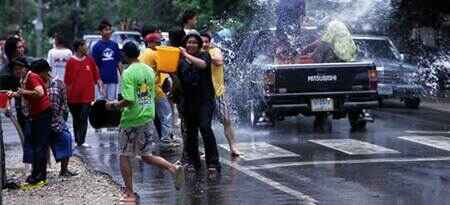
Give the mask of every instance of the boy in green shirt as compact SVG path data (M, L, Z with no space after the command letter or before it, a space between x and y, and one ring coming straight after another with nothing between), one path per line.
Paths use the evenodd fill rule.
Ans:
M155 74L152 69L138 60L140 52L137 46L131 42L124 44L122 51L124 58L130 65L123 73L121 86L122 100L118 102L109 102L105 105L107 110L122 110L122 115L120 123L119 139L120 161L120 167L123 179L125 183L125 194L120 201L125 202L137 202L137 195L133 192L132 177L132 169L130 163L130 157L141 156L142 160L149 164L155 165L172 173L175 177L175 187L178 190L184 181L184 170L182 166L175 165L158 156L151 155L156 148L157 136L152 122L155 115Z

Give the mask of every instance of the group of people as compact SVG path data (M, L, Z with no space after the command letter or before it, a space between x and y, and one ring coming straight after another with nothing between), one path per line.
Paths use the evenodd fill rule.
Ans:
M224 133L229 142L232 157L238 157L239 153L236 146L233 130L225 99L224 70L223 57L219 49L215 48L211 45L211 36L206 33L200 34L195 29L197 14L188 10L183 17L183 28L169 33L170 45L180 49L180 59L176 73L167 74L159 71L156 58L157 46L161 45L162 37L158 31L149 33L144 37L148 48L140 54L136 45L130 42L123 46L124 59L129 66L123 71L121 83L121 92L123 99L119 101L107 102L106 107L110 110L122 110L121 129L119 135L120 160L122 175L125 182L125 190L124 201L135 201L139 198L133 191L130 157L139 155L144 162L155 165L170 172L175 175L175 185L178 189L184 179L184 170L195 172L200 172L202 167L200 158L198 133L201 134L205 149L205 160L208 177L215 177L221 170L216 139L212 127L212 119L217 114L224 126ZM181 132L183 143L183 155L180 163L173 164L156 155L153 144L157 142L156 133L159 133L159 143L167 145L174 142L174 129L173 124L175 109L181 120Z
M52 69L48 62L44 59L34 60L26 59L25 54L24 43L22 39L12 36L5 41L4 48L4 63L6 72L10 74L10 82L6 83L6 87L11 90L7 93L9 97L15 99L16 116L22 132L24 136L23 147L23 162L31 164L32 166L31 174L27 177L26 183L23 188L31 188L47 184L47 163L49 159L49 150L50 148L56 161L61 163L60 176L70 177L78 174L68 170L69 159L72 155L72 139L71 134L66 123L68 109L67 108L67 102L66 87L63 81L57 78L53 78L50 73Z
M162 36L157 30L145 35L147 49L141 52L133 42L127 42L121 50L116 42L111 40L112 26L106 19L99 24L98 30L103 38L89 51L84 40L75 40L72 45L72 49L68 49L65 40L60 36L56 36L54 46L49 52L47 60L41 59L32 61L25 56L23 40L13 36L7 39L4 46L4 63L13 80L8 86L8 96L15 99L15 106L18 120L25 137L23 162L32 164L32 171L26 182L31 187L47 185L47 168L49 148L53 151L56 161L61 162L61 176L73 176L77 174L69 171L68 163L72 153L72 135L67 125L68 113L72 115L74 141L78 147L90 147L85 143L88 126L88 118L92 103L99 98L107 101L105 109L121 112L119 135L120 166L125 185L124 201L136 201L137 197L133 190L130 157L140 156L143 161L167 170L174 174L176 189L180 187L183 181L185 168L192 171L201 171L201 165L198 134L201 134L205 148L206 168L208 176L216 176L221 170L217 145L212 123L215 116L224 126L224 132L229 144L231 157L239 157L225 94L224 73L224 60L220 49L214 47L210 33L200 33L196 31L197 13L188 10L183 17L183 25L181 29L169 33L170 45L180 49L180 58L177 73L164 73L159 71L156 59L157 46L161 46ZM171 163L154 154L162 148L182 143L177 140L175 127L178 116L180 120L180 130L183 146L183 156L180 163Z

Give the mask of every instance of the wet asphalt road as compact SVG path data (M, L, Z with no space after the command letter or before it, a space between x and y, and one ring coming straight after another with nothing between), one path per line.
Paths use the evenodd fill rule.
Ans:
M216 126L215 130L218 143L222 144L219 148L223 169L220 177L213 179L207 179L204 173L187 175L186 186L180 191L175 191L171 175L155 167L145 165L138 160L134 161L134 178L135 190L140 194L142 204L198 204L207 205L250 204L266 205L279 204L330 204L359 205L363 204L435 205L450 204L450 113L441 112L427 109L412 110L404 108L401 104L389 104L384 108L372 111L376 119L375 123L369 124L367 130L358 132L351 132L347 119L333 121L332 133L316 133L312 131L313 118L289 118L279 123L273 128L260 129L256 131L248 128L237 128L238 143L245 155L237 160L231 160L228 156L221 126ZM122 184L117 155L117 137L115 133L97 136L91 129L87 141L93 147L88 149L79 149L75 151L93 168L111 175L117 183ZM180 151L161 155L173 162L179 159Z

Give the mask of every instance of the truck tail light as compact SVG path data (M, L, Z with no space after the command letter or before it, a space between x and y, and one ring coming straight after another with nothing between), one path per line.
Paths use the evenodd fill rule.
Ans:
M370 70L368 71L369 83L369 89L372 90L377 90L378 80L378 74L377 70Z
M271 70L270 71L266 71L264 74L263 81L264 79L264 88L265 92L269 93L273 93L275 90L275 81L276 79L275 72Z

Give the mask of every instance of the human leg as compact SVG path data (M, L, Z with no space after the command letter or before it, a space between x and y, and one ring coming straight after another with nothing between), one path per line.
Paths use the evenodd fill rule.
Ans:
M153 165L154 165L160 168L168 171L174 174L176 170L176 166L163 158L159 156L147 155L145 156L141 156L142 160L148 164Z
M130 161L129 156L124 155L120 155L120 169L122 177L124 182L125 188L125 193L128 195L133 195L134 193L133 189L132 174L132 168L130 164Z
M212 130L212 121L214 108L214 102L206 102L201 105L199 115L199 126L205 148L205 153L206 163L208 168L215 168L220 169L219 159L216 140L214 134Z
M109 84L105 84L106 94L106 100L111 101L117 100L117 84L111 83Z
M88 126L88 121L90 109L90 105L88 104L81 104L80 107L80 114L79 118L80 122L79 127L79 139L81 144L84 144L85 142Z
M80 104L69 104L69 109L73 119L73 126L75 142L76 142L79 147L82 143L81 142L81 126L82 122L81 115L81 108Z
M186 127L186 134L185 138L184 145L188 159L188 163L193 166L194 169L199 170L201 166L200 156L199 151L198 133L199 131L198 126L198 122L197 122L193 113L189 113L191 114L184 116L184 120Z
M32 178L36 182L43 180L46 180L47 176L47 170L46 172L48 157L48 149L50 144L50 140L51 130L50 128L52 116L51 115L51 109L45 111L35 118L32 122L32 138L31 142L33 147L33 149Z
M173 123L172 113L169 101L166 97L161 97L157 99L157 102L156 107L158 120L160 124L161 133L161 141L165 141L170 142L172 138L170 138L173 133L172 127Z
M226 101L224 96L222 96L216 98L216 109L215 111L224 127L224 134L228 142L230 150L230 153L232 157L236 157L240 155L240 154L237 147L235 139L235 134L234 129L232 125L231 119L228 108L228 105Z

